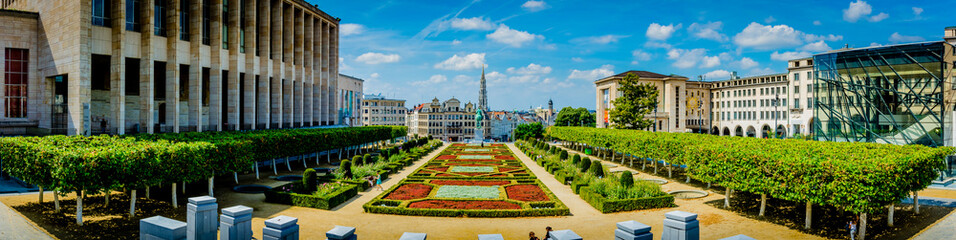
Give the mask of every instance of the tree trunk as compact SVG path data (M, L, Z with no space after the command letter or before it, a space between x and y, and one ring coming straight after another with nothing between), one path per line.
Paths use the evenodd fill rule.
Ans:
M60 205L60 204L58 196L58 191L56 190L53 191L54 195L54 200L55 210L59 212L61 210Z
M763 216L765 215L766 201L766 194L761 194L761 201L760 205L759 216Z
M148 185L145 190L146 192L146 198L149 199L150 197L150 188Z
M79 226L83 226L82 214L83 208L83 196L85 195L83 190L80 190L76 192L76 198L77 196L76 203L76 222Z
M288 171L292 172L291 171L291 167L289 161L289 157L285 157L285 161Z
M672 178L672 164L665 162L665 163L667 166L668 174L668 178Z
M238 181L238 176L237 172L234 172L234 180L236 184L240 183Z
M111 192L110 190L106 190L104 194L105 200L105 206L109 207L109 203Z
M807 203L806 201L806 208L805 229L810 229L811 227L812 208L812 204L809 200Z
M274 159L273 157L272 162L274 173L274 175L277 175L277 166L275 158Z
M172 191L172 195L171 197L172 203L173 208L178 208L177 195L177 187L176 183L172 183L171 187Z
M38 186L39 194L39 198L38 203L41 204L43 203L44 191L42 186Z
M730 195L732 190L728 187L725 190L726 193L725 194L724 206L725 208L729 208L730 207L729 198L730 200Z
M915 214L920 214L919 206L918 192L913 191L913 198L915 210Z
M208 180L208 192L210 197L214 197L214 176L211 176Z
M860 216L860 221L858 229L858 238L856 239L863 240L864 240L866 235L867 215L866 213L861 213Z
M893 227L894 225L894 218L895 204L890 204L888 208L888 226Z
M130 208L129 213L131 218L135 216L135 212L136 196L136 189L132 189L131 192Z

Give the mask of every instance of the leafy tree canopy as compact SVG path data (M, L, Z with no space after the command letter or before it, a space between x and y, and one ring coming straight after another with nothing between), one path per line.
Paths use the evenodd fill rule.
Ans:
M622 129L645 129L653 125L653 120L644 118L644 116L650 113L657 107L658 89L650 83L643 84L639 83L639 77L632 73L628 73L620 82L620 87L618 88L622 95L612 101L614 107L610 112L610 119L613 128Z

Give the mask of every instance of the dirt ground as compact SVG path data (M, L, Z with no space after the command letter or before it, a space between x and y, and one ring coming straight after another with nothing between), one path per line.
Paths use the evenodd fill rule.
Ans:
M612 239L616 222L634 220L651 226L655 238L660 238L664 213L677 210L698 213L702 239L717 239L742 234L758 239L804 239L839 238L843 235L799 230L802 226L803 214L776 209L790 208L785 204L771 201L768 207L768 219L753 217L750 210L733 208L729 211L714 206L713 202L722 202L723 195L715 192L704 198L688 200L675 200L678 207L607 214L601 214L573 193L569 187L558 182L548 173L511 145L514 154L563 202L571 209L572 216L521 218L453 218L402 216L365 213L360 206L383 192L369 189L331 211L266 203L263 194L243 194L230 191L235 184L230 176L217 178L215 192L220 208L242 205L254 208L253 228L254 236L260 239L264 220L282 215L299 218L301 239L324 239L324 233L337 225L356 227L356 234L363 239L397 239L405 232L427 232L429 239L474 239L479 234L500 233L507 239L523 239L531 230L541 236L546 225L557 229L571 229L586 239ZM114 193L109 206L104 206L102 195L88 196L84 201L84 226L80 227L75 224L75 206L72 195L61 199L61 212L53 211L52 194L45 194L43 205L37 205L37 194L0 197L0 201L18 211L40 227L60 239L137 239L138 219L160 215L185 222L185 196L199 196L207 194L204 182L187 186L187 192L179 196L179 208L173 209L167 201L170 189L153 188L151 197L164 200L150 200L142 198L137 200L137 215L134 219L127 216L129 206L128 197L120 193ZM926 206L920 207L923 212L919 217L907 216L907 207L899 206L896 212L898 227L920 231L928 225L918 223L910 224L905 222L923 218L932 222L938 220L937 213L948 212L953 209L934 210ZM239 175L240 183L276 186L285 183L266 178L272 175L272 169L262 169L262 180L256 180L253 174ZM385 189L395 184L442 150L440 149L383 182ZM706 188L695 183L687 184L671 180L662 187L665 191ZM738 193L733 206L749 206L750 198ZM279 170L279 175L302 173L301 162L295 171ZM869 235L882 239L894 239L898 237L886 235ZM827 218L824 212L814 212L815 219ZM636 178L663 178L641 173ZM880 230L868 229L868 233L879 234ZM787 222L800 223L797 229ZM820 220L814 220L814 226L819 227ZM870 221L874 226L879 220L875 218Z

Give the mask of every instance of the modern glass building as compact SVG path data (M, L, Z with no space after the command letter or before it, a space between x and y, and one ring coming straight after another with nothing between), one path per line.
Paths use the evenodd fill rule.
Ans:
M943 146L944 103L943 99L944 41L927 42L856 49L839 50L813 56L815 79L813 87L815 100L813 128L815 140L830 141L874 142L903 145L908 144L919 144L931 146Z

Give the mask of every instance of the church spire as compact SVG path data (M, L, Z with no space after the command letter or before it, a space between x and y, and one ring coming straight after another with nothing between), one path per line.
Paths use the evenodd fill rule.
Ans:
M482 73L480 81L479 101L478 105L479 109L483 109L482 110L487 112L489 109L488 110L487 99L486 85L485 74L485 68L483 64L482 69Z

